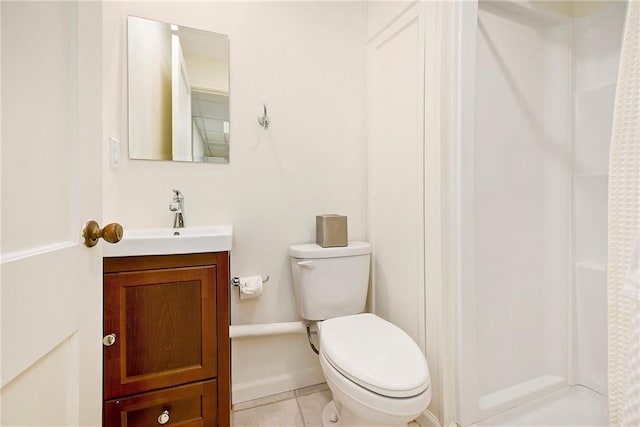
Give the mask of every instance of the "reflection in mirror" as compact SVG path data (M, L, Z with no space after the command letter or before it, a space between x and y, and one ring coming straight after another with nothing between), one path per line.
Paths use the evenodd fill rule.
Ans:
M135 17L128 17L129 105L129 158L134 159L167 160L196 162L229 163L230 124L229 119L229 36Z

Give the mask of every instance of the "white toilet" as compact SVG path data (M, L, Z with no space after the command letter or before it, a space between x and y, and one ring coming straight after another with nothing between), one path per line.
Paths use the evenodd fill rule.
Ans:
M323 413L323 426L405 426L425 410L431 399L430 377L425 357L411 337L398 327L370 313L364 313L368 287L371 250L370 244L365 242L350 242L347 247L324 248L314 243L290 246L289 251L298 310L303 319L318 322L320 364L334 400L325 407Z

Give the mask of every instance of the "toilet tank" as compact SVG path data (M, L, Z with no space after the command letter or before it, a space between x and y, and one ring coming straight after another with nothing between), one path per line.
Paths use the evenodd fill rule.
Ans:
M371 245L366 242L349 242L347 247L332 247L324 248L314 243L295 245L290 246L289 251L295 293L298 311L302 318L308 320L324 320L330 318L360 313L364 311L366 302L369 280Z

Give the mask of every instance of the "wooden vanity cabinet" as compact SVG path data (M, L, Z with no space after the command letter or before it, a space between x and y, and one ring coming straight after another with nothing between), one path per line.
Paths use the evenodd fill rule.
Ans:
M229 320L229 261L227 252L195 254L104 258L104 273L104 423L106 427L125 426L131 427L157 425L229 426L230 420L230 371Z

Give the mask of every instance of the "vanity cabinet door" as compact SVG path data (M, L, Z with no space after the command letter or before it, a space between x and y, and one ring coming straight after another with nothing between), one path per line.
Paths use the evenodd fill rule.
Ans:
M105 404L105 427L145 427L163 425L169 426L173 425L188 426L215 426L217 417L216 408L217 392L216 380L175 387L164 390L146 393L132 397L108 401Z
M216 265L145 270L104 274L104 335L115 334L115 343L104 346L104 383L106 400L170 386L209 379L217 376L216 269Z

